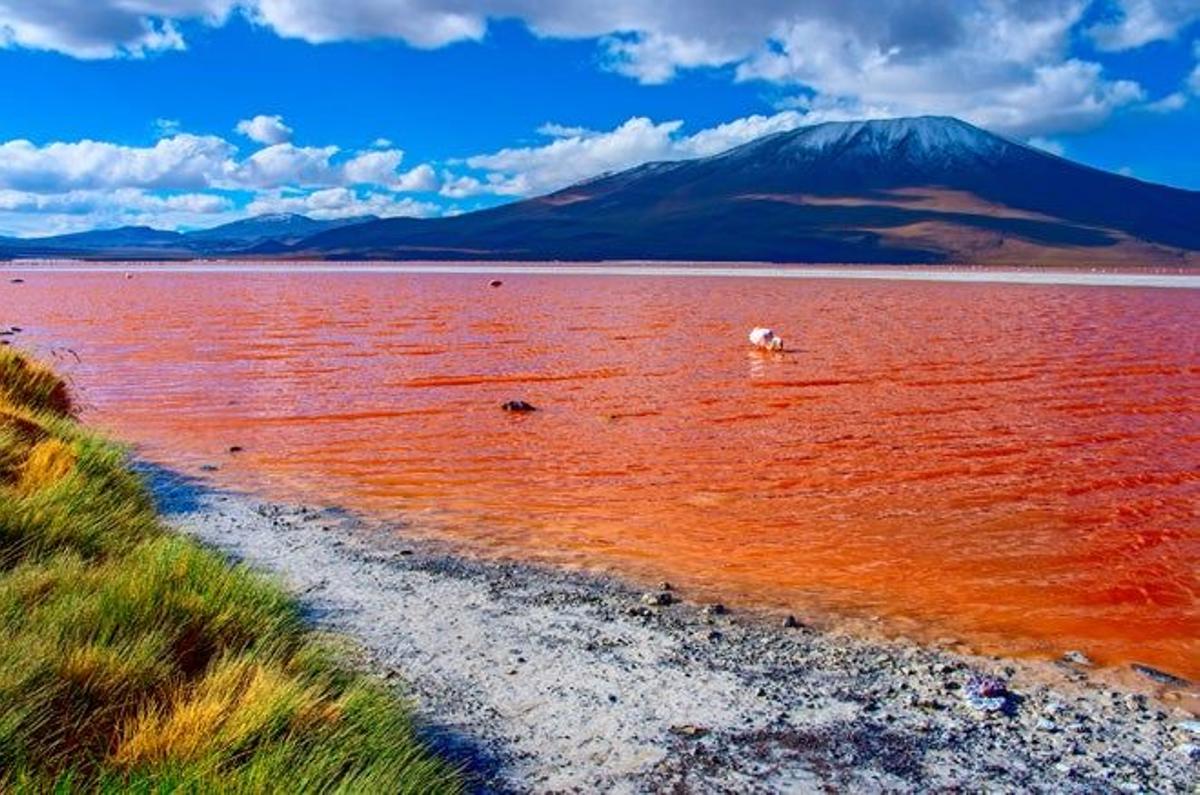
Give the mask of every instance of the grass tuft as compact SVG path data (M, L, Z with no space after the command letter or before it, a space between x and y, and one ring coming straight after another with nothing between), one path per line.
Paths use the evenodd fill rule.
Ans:
M120 449L89 433L73 420L66 388L49 370L8 349L0 351L0 638L0 792L436 792L461 792L458 773L423 747L404 704L381 683L354 670L306 631L296 604L274 582L162 527L147 493Z

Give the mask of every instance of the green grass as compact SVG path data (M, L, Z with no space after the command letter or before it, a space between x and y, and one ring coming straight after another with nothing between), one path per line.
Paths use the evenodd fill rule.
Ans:
M423 747L404 704L380 682L355 670L305 629L295 602L273 582L163 528L146 491L120 449L88 432L73 419L68 389L51 371L6 347L0 357L0 792L311 792L420 793L462 791L458 772Z

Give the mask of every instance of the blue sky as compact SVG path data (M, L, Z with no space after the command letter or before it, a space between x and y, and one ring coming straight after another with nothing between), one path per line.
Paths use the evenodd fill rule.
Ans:
M167 228L199 228L262 212L295 211L323 218L364 214L429 216L466 211L545 192L597 173L651 160L707 155L765 133L821 121L931 113L953 115L1095 166L1189 189L1200 189L1200 0L814 0L802 3L779 0L558 0L138 0L0 0L0 234L37 235L132 223Z

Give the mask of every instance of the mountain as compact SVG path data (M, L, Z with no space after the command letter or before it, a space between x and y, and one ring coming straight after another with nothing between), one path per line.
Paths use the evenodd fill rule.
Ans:
M261 244L268 241L292 243L321 232L345 226L380 220L374 216L363 216L326 220L313 219L303 215L291 213L278 213L262 215L237 221L211 228L187 233L187 240L193 244L200 243L204 247L223 245L234 247L244 247Z
M769 135L708 158L646 164L614 174L603 175L544 196L453 217L318 221L297 215L267 215L183 235L135 227L14 243L0 239L0 256L172 257L310 257L330 259L656 260L881 263L1080 264L1141 264L1200 265L1200 193L1157 185L1084 166L948 117L916 118L821 124Z
M1087 167L998 136L953 118L919 118L822 124L770 135L714 156L693 160L653 163L586 181L546 196L446 219L387 219L317 234L288 248L286 253L331 258L448 259L584 259L737 260L803 262L1154 263L1200 264L1200 193L1155 185Z
M105 259L141 258L148 259L187 259L203 256L236 254L256 246L272 245L281 249L316 234L348 225L379 221L374 215L339 219L317 220L298 214L282 213L256 216L215 227L183 233L161 230L140 226L130 226L32 239L0 238L0 257L71 257Z

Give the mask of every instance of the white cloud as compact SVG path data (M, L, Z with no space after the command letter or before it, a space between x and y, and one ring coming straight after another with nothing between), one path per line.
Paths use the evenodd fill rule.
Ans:
M250 215L285 212L302 214L319 219L328 219L375 215L382 217L426 217L438 214L440 209L435 203L417 201L409 197L398 197L386 192L366 192L361 195L355 191L344 187L335 187L304 193L274 193L261 195L253 200L246 209Z
M158 140L152 147L133 147L98 141L56 142L41 146L21 139L0 143L0 188L47 192L97 188L133 187L170 189L198 189L222 183L230 167L235 148L220 137L179 134Z
M596 38L610 68L646 83L664 83L686 68L727 67L742 80L766 80L803 90L813 102L831 110L861 107L886 114L943 113L990 123L1013 135L1051 134L1101 122L1130 98L1133 84L1103 75L1097 65L1070 60L1071 42L1088 19L1112 10L1086 32L1101 47L1118 50L1173 36L1200 16L1198 0L808 0L669 0L645 1L545 0L53 0L0 0L0 29L7 44L52 49L83 57L126 55L184 46L176 22L197 19L220 25L235 10L278 35L313 42L392 38L423 48L483 39L491 19L519 19L540 37ZM1026 111L1015 98L1032 98L1034 105ZM1070 83L1074 93L1063 93L1063 83Z
M299 147L289 143L281 143L260 149L237 166L230 184L242 187L268 188L285 185L306 186L323 186L339 184L340 180L338 171L329 160L340 151L337 146L313 147Z
M1116 0L1113 10L1104 21L1090 27L1087 32L1099 49L1111 51L1117 51L1137 48L1154 41L1173 39L1181 29L1200 18L1200 3L1195 0Z
M1143 107L1150 112L1159 113L1170 113L1181 109L1186 106L1188 99L1186 94L1181 91L1176 91L1152 102L1146 103Z
M301 147L287 142L265 146L241 158L236 146L221 137L177 132L144 147L89 140L38 145L26 140L0 141L0 234L49 234L88 228L136 224L167 228L200 226L230 220L268 205L293 207L296 212L312 211L322 217L365 214L392 215L430 215L438 209L436 204L403 198L395 194L437 191L441 183L436 171L426 163L401 172L402 150L392 149L342 153L337 146ZM248 208L239 211L226 195L226 191L247 191L255 198ZM175 129L173 124L157 124L160 129Z
M164 196L133 188L123 188L112 190L75 190L54 194L37 193L0 188L0 227L5 233L23 236L57 234L127 225L147 225L159 228L197 227L214 225L231 220L237 216L233 203L224 196L205 193L179 193Z
M464 198L483 194L504 195L532 195L548 192L603 173L626 169L649 161L682 159L715 154L767 134L793 129L806 123L806 116L794 110L785 110L770 116L754 115L738 119L687 135L681 134L683 122L675 120L658 123L644 117L634 117L607 132L555 124L543 125L538 131L553 139L544 145L503 149L497 152L466 158L465 165L484 174L444 174L441 194L451 198Z
M239 121L235 128L237 132L260 144L273 145L285 143L291 140L293 130L284 123L281 115L258 115L250 119Z
M1060 142L1052 139L1041 137L1030 138L1027 143L1031 146L1057 156L1061 157L1065 155L1065 146Z
M1190 91L1194 94L1200 96L1200 63L1199 61L1190 74L1187 80L1187 84ZM1193 54L1200 62L1200 40L1193 43Z
M400 192L418 192L437 191L440 186L440 181L434 169L429 164L421 164L400 174L396 180L388 185L392 190Z
M228 14L235 0L70 0L0 0L0 46L56 51L84 59L98 59L122 56L141 57L154 52L185 49L186 45L176 25L177 20L203 19L213 24L220 23Z

